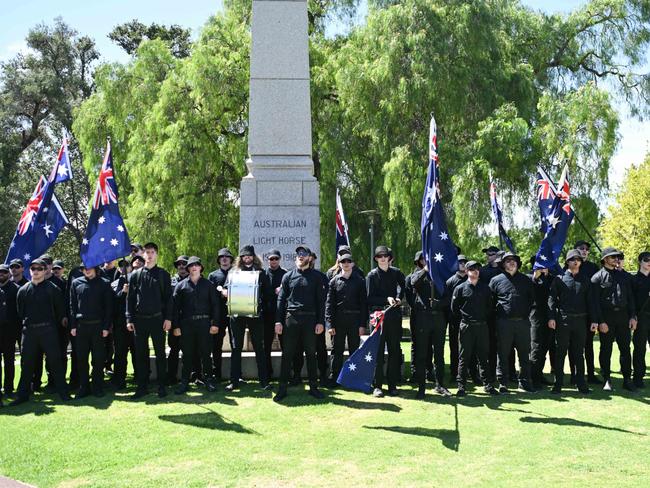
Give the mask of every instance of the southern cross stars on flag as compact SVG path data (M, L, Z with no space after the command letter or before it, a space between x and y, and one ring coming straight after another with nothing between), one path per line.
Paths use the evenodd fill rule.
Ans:
M550 214L556 194L556 190L552 181L544 169L538 166L537 175L537 197L540 214L540 226L542 234L546 234L549 214Z
M68 150L68 140L64 130L62 138L62 143L57 156L57 165L55 166L56 174L56 178L55 183L61 183L72 179L72 168Z
M91 211L87 228L80 249L80 255L85 266L92 267L128 255L130 251L130 242L127 231L119 211L117 186L114 176L110 141L108 141L103 163L98 178L97 186L93 197Z
M498 231L501 238L505 243L508 248L512 253L516 253L514 245L508 235L503 224L503 217L501 208L498 202L497 190L495 182L491 179L490 186L490 199L494 217L498 227Z
M344 245L349 246L348 226L347 226L338 189L337 188L336 197L336 217L335 221L336 225L335 256L339 248Z
M437 290L441 295L444 291L446 280L457 271L457 249L449 235L442 204L440 200L439 163L437 141L437 128L433 115L430 122L429 151L429 162L426 185L423 197L421 226L422 244L422 249L429 271L430 275Z

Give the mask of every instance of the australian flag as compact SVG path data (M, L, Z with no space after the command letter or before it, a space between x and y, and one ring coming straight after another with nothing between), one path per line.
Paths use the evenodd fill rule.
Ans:
M496 185L493 180L490 183L490 199L494 217L498 227L499 235L508 248L512 253L516 253L515 248L504 227L503 222L502 210L498 202Z
M570 186L568 180L568 169L565 167L562 174L550 209L546 219L546 230L545 235L536 256L535 263L533 269L538 269L547 268L553 272L558 274L562 271L558 261L567 237L569 226L573 220L574 214L570 201Z
M336 241L335 256L340 247L344 245L349 246L348 226L347 226L338 189L337 188L336 197Z
M370 324L373 329L370 335L365 341L344 363L338 377L337 382L344 387L369 393L373 390L373 381L376 367L383 321L385 315L385 311L377 311L372 314Z
M88 224L80 249L80 255L85 266L90 267L96 266L130 254L130 242L127 231L119 211L117 186L114 176L110 141L108 141L103 163L100 171L96 188L92 201L92 206Z
M546 235L548 218L552 208L554 199L556 195L556 189L551 179L543 168L538 167L537 174L537 197L541 220L540 229L542 233Z
M433 283L441 296L444 292L446 280L456 272L458 266L457 257L457 249L449 235L442 204L439 177L439 162L438 158L436 124L433 115L430 124L429 149L429 162L426 185L423 198L421 223L422 249Z
M61 183L72 179L72 168L68 150L68 140L64 131L61 146L57 155L57 161L55 166L56 172L56 176L55 183ZM52 180L52 174L50 178Z

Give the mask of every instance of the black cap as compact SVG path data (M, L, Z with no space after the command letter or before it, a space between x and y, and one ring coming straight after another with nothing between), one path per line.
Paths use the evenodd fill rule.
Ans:
M5 264L0 264L0 271L4 271L9 272L9 266Z
M458 262L463 262L461 261L467 262L468 260L465 255L461 254L459 254L457 258Z
M186 255L181 255L173 263L176 268L180 262L185 262L186 264L186 266L189 259L190 258Z
M255 250L253 245L246 245L241 248L239 255L240 257L245 256L255 256Z
M377 246L374 253L374 257L376 257L379 255L383 255L392 256L392 252L391 249L384 245L379 245L381 246Z
M342 245L338 247L337 254L340 256L346 254L351 254L351 250L350 246L346 245Z
M501 250L497 247L493 245L490 246L482 249L483 254L484 253L491 252L497 252Z
M23 267L24 267L24 263L21 259L15 258L11 260L9 264L10 267L16 265Z
M575 249L573 249L567 252L565 259L565 263L573 259L580 259L580 261L584 261L582 255L579 250Z
M270 257L276 257L281 258L281 254L279 250L275 249L270 249L267 254L267 258Z
M118 260L117 266L121 268L124 267L125 267L128 265L128 261L126 259L122 258Z
M353 261L353 258L351 254L346 254L348 253L341 255L338 257L338 261L341 262L344 260L348 260Z
M188 258L188 260L186 266L188 270L191 266L198 264L201 268L202 272L204 268L199 257L195 256L192 256Z
M60 268L65 268L64 261L63 261L59 259L53 261L53 269Z
M505 262L505 260L510 259L511 259L515 260L519 268L522 264L520 257L517 255L511 252L504 252L500 259L501 263Z
M645 259L648 258L650 258L650 252L646 251L642 251L638 256L638 262L640 262Z
M52 265L53 263L53 258L48 254L42 254L39 259L43 261L48 265Z
M423 253L422 251L418 251L415 253L414 260L414 264L418 264L419 260L423 258Z
M130 261L130 264L132 264L136 261L138 260L142 262L144 264L145 262L144 257L143 257L139 255L136 255L132 257Z
M465 266L466 268L466 270L476 269L480 269L481 266L480 263L474 260L469 260L471 261L467 261Z
M574 249L576 249L579 247L586 245L589 250L591 248L591 244L588 242L584 240L578 240L574 245Z
M617 249L613 247L607 247L602 250L601 257L601 262L607 257L615 256L619 256L619 257L623 256L623 253Z
M231 252L228 248L221 248L218 252L218 259L222 257L228 257L232 259L234 259L234 257Z
M47 264L45 260L41 258L37 258L31 262L30 266L33 265L47 266Z
M297 253L301 250L302 250L311 256L312 254L312 252L310 248L306 246L301 245L296 248L295 251Z

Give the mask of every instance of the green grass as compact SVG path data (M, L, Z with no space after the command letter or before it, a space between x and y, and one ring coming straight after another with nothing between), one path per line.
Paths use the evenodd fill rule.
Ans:
M173 395L162 401L153 394L138 402L128 401L126 393L59 404L55 396L37 394L34 401L20 407L0 409L0 474L39 486L147 487L152 486L455 486L578 486L647 486L650 475L648 456L650 441L650 387L634 394L622 391L620 376L615 376L616 391L609 395L599 390L585 398L569 388L559 399L544 391L536 394L513 393L491 398L478 389L462 400L429 395L424 402L414 400L412 386L401 387L402 397L378 399L356 392L325 390L327 398L319 404L308 397L302 387L291 388L284 405L272 403L270 394L248 385L236 394L195 392L180 398ZM408 343L401 344L408 356Z

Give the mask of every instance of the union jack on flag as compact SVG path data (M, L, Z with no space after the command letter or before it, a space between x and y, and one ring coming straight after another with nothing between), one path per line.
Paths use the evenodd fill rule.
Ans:
M348 230L347 222L346 222L340 197L338 189L337 188L336 199L336 241L335 246L336 244L335 254L337 253L339 248L344 245L349 246L350 245L349 241Z
M117 203L117 187L114 179L111 148L110 141L108 141L105 155L99 175L97 184L93 198L93 208L98 209L100 205L108 205L112 203Z
M46 186L46 182L45 177L41 176L33 193L26 206L25 210L20 218L17 230L18 235L24 235L29 229L38 211L44 195L44 191Z
M552 208L554 199L556 195L556 189L551 179L544 169L538 166L537 177L537 198L540 211L540 225L542 233L545 234L547 230L547 226L548 218Z

